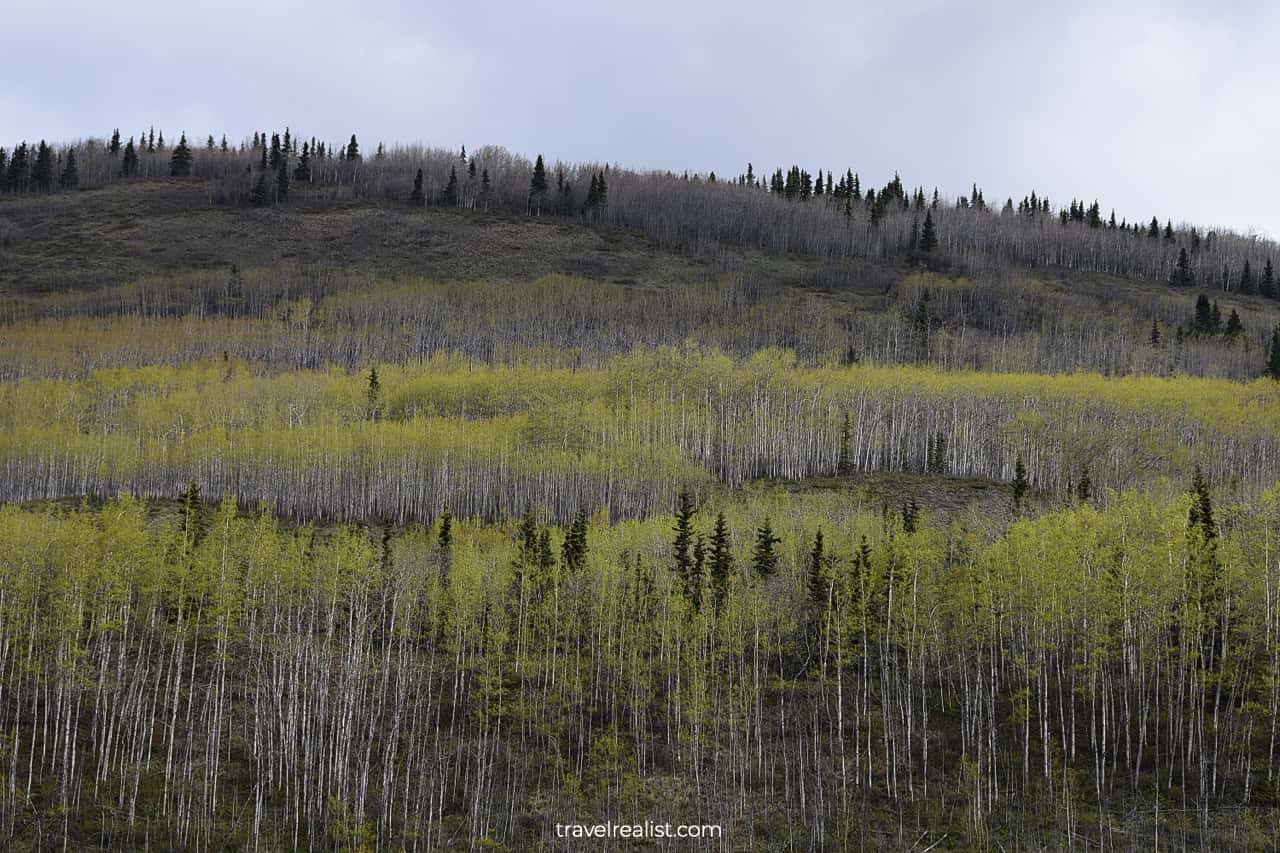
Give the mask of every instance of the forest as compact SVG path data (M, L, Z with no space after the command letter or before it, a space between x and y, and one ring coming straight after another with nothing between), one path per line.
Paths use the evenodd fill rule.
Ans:
M285 129L237 140L166 135L148 132L0 148L0 849L43 850L573 851L554 825L616 821L719 825L717 840L611 842L602 849L845 850L1259 850L1280 846L1280 297L1269 240L1160 217L1119 218L1092 199L986 201L977 185L959 195L834 168L676 174L508 153L318 140Z

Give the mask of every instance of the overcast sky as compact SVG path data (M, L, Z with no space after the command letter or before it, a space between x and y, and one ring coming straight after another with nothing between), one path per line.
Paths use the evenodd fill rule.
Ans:
M215 3L138 0L6 0L0 35L0 146L25 138L71 139L120 127L126 136L155 124L168 137L227 133L234 141L259 129L283 128L336 141L356 131L367 151L378 141L420 141L447 147L495 143L529 155L735 175L751 160L758 175L779 166L859 171L865 184L882 184L898 169L906 182L953 195L978 182L990 204L1036 190L1064 203L1075 194L1131 219L1158 216L1280 236L1280 5L1273 2L1175 2L1095 0L958 3L923 0L761 3L654 0L626 3L597 0L496 2L221 0Z

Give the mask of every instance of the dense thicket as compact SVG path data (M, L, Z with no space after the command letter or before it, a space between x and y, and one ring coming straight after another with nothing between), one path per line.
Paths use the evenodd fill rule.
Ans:
M787 347L807 363L930 364L943 368L1009 372L1094 371L1108 375L1153 374L1253 379L1266 372L1270 338L1280 315L1252 300L1214 300L1240 320L1239 332L1205 326L1190 294L1119 287L1114 282L1061 284L1021 276L955 280L918 272L895 281L893 271L850 271L859 280L877 275L872 288L823 290L819 281L786 287L757 269L713 273L678 284L637 285L551 275L532 282L500 280L446 282L405 279L386 281L368 273L319 267L284 266L142 278L132 284L100 290L0 300L0 378L83 375L96 368L182 363L225 355L273 370L314 369L335 365L354 370L372 363L413 364L440 353L459 353L485 363L539 362L548 366L602 366L607 357L644 346L692 342L743 357L765 347Z
M721 545L707 551L708 572L680 573L680 547L667 521L545 529L535 511L515 530L464 523L407 528L284 529L269 515L238 517L233 503L205 507L192 489L174 512L156 519L132 498L70 512L0 509L0 832L11 843L182 849L447 849L496 844L527 850L553 844L552 823L617 819L722 824L732 846L768 844L794 849L881 849L942 842L948 850L1057 847L1063 838L1123 850L1154 844L1253 850L1277 843L1280 591L1273 495L1255 508L1215 508L1199 480L1192 494L1165 504L1136 494L1113 497L1105 513L1085 504L1015 524L989 544L930 523L857 510L847 500L753 495L748 503L690 509L688 530Z
M75 380L21 380L0 385L0 501L125 492L165 496L192 478L209 494L231 493L246 507L264 500L289 517L423 520L448 507L463 515L494 519L516 515L531 500L565 520L581 505L606 508L613 517L643 517L668 505L679 489L705 491L715 481L734 486L759 477L804 478L834 474L843 456L850 471L911 471L1011 481L1020 456L1034 489L1065 498L1086 467L1096 489L1159 488L1162 475L1185 480L1198 462L1213 485L1233 495L1256 496L1280 478L1280 386L1268 378L1247 384L1216 380L951 372L919 367L802 366L790 352L769 349L742 360L686 346L616 356L599 368L480 365L458 356L442 356L406 367L379 364L377 404L371 402L369 373L338 370L259 375L223 358L185 367L100 370Z
M19 144L0 162L1 190L36 193L52 187L32 172L44 161L50 174L74 151L79 186L99 186L121 180L189 174L209 183L209 198L222 203L264 206L302 197L321 202L357 198L443 205L517 214L583 217L597 223L639 228L665 246L689 249L725 241L771 252L843 257L899 257L982 272L1010 263L1020 267L1058 267L1273 297L1280 296L1271 261L1280 254L1275 243L1223 229L1207 230L1152 218L1150 225L1103 218L1097 201L1090 206L1073 199L1068 208L1032 193L1018 204L988 205L976 185L970 194L950 198L908 187L897 174L879 190L865 190L851 169L836 182L828 171L825 183L795 166L786 177L750 181L633 170L602 164L535 163L495 146L484 146L469 153L417 146L378 147L374 156L361 155L355 136L344 147L285 133L255 133L252 142L192 150L182 141L172 152L150 140L136 153L131 139L122 154L117 143L90 138L58 150Z

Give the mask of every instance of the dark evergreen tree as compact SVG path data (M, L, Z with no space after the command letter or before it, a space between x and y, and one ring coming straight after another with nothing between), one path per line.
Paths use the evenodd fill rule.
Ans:
M1149 343L1154 347L1160 346L1161 342L1161 334L1158 319L1153 319L1149 339Z
M260 171L257 176L250 193L250 201L253 206L258 207L264 207L271 203L271 189L265 171Z
M125 147L122 160L121 173L123 177L130 177L136 174L138 169L139 161L138 155L132 137L131 137Z
M350 138L349 144L345 148L345 159L349 161L357 161L361 159L356 135L353 133Z
M1192 331L1203 334L1211 334L1214 330L1214 324L1211 305L1207 296L1202 293L1197 298L1192 326Z
M1277 293L1274 269L1272 263L1271 258L1268 258L1265 265L1259 286L1259 292L1263 297L1272 298L1276 297Z
M423 182L424 178L423 171L420 167L416 173L410 199L411 204L416 207L422 206L425 201L425 197L423 187Z
M828 575L824 549L823 533L820 528L816 532L814 542L808 558L807 573L807 583L809 596L815 615L820 616L825 613L831 592L831 581Z
M1213 513L1211 496L1200 465L1196 463L1193 474L1192 493L1193 500L1189 511L1188 520L1189 527L1198 532L1206 542L1217 538L1217 531Z
M726 520L722 511L717 516L711 540L710 565L710 575L713 594L713 604L716 614L720 612L728 590L729 581L733 567L732 547L729 537Z
M575 515L566 533L562 548L562 562L566 570L571 573L575 573L585 568L585 561L588 550L587 537L587 516L584 510L579 510Z
M184 133L183 133L177 146L173 149L170 160L170 175L176 177L185 177L190 175L193 157Z
M1189 258L1186 247L1180 248L1178 258L1171 279L1173 284L1181 286L1189 286L1195 281L1190 266Z
M304 142L298 162L295 168L293 177L295 181L309 183L311 179L311 148L308 142Z
M1215 299L1211 304L1210 325L1209 332L1216 335L1222 331L1223 325L1220 309L1218 304Z
M458 181L455 167L451 166L448 180L444 188L440 194L440 203L445 206L456 207L458 203Z
M48 191L53 188L54 170L53 151L42 139L37 148L36 158L31 170L31 180L35 188L39 191Z
M276 200L281 203L285 202L288 198L290 187L290 172L287 158L282 156L279 161L276 171Z
M693 580L694 562L692 552L693 537L692 520L695 513L693 498L687 491L681 491L678 496L678 503L673 530L676 534L673 545L673 551L676 573L681 583L684 594L690 599L694 597Z
M752 567L756 575L762 578L770 577L777 571L778 559L775 547L781 540L772 531L770 520L766 517L762 525L757 530L752 555Z
M1237 312L1233 307L1226 323L1224 331L1228 337L1234 337L1243 333L1243 325Z
M381 386L376 366L370 369L366 390L366 420L379 420L381 416Z
M903 504L902 511L903 532L909 535L916 531L919 523L919 508L913 495L907 499Z
M1159 238L1160 234L1160 228L1157 217L1153 217L1149 226L1147 234L1148 238Z
M63 189L75 189L78 185L79 179L75 153L74 148L69 148L67 151L62 172L59 179L59 186Z
M1269 345L1267 362L1264 374L1275 380L1280 380L1280 327L1273 331Z
M1252 295L1256 293L1256 285L1250 262L1245 259L1240 275L1238 288L1240 293L1247 295Z
M1013 499L1013 506L1015 514L1021 511L1023 501L1029 490L1030 485L1026 469L1020 454L1016 457L1015 470L1012 493Z
M938 241L934 223L930 212L926 213L920 240L920 250L926 254L930 253L937 248Z
M529 194L530 198L530 208L535 214L540 215L542 202L547 193L549 188L544 160L540 153L536 159L531 177Z
M1076 487L1076 499L1083 503L1087 503L1092 498L1092 487L1090 475L1087 467L1082 469L1079 481Z
M491 195L491 185L488 171L486 167L481 171L480 194L480 199L483 201L484 209L487 213L489 200Z

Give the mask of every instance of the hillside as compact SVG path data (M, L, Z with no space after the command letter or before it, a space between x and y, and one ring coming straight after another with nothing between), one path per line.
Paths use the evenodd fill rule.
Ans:
M125 155L102 139L75 146L76 185L42 190L31 165L0 164L0 846L8 849L559 850L554 824L628 819L721 826L720 850L1152 848L1258 850L1280 844L1280 594L1276 507L1280 468L1280 309L1267 242L1186 225L1114 227L1092 203L987 205L979 193L938 201L895 180L878 190L797 170L737 180L530 162L492 147L468 155L406 146L353 158L263 136L255 147Z

